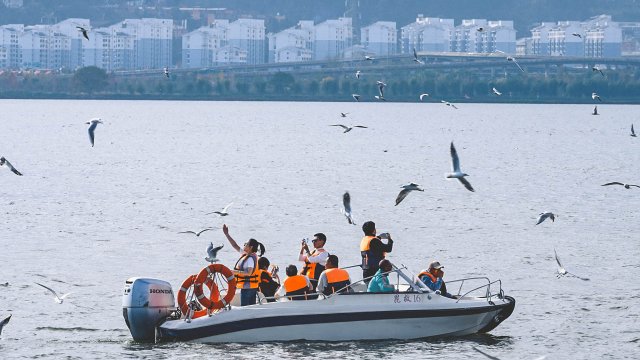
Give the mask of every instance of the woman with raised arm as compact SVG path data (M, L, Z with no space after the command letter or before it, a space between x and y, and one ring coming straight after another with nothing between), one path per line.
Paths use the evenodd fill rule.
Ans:
M235 240L230 236L228 226L224 223L223 228L224 234L233 248L242 254L234 266L234 273L237 283L236 287L241 289L241 306L244 306L256 304L257 294L260 280L258 274L258 258L264 254L265 250L264 245L255 239L251 238L240 248Z

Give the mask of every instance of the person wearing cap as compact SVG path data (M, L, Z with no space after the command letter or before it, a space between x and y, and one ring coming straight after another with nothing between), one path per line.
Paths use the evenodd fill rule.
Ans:
M304 262L304 266L301 271L300 274L308 277L311 283L311 291L315 292L320 275L325 269L325 264L329 255L329 254L324 248L327 239L325 234L321 233L315 233L312 242L314 250L310 251L306 241L303 240L298 260Z
M384 259L387 253L392 251L393 247L393 241L389 233L382 234L376 237L376 224L372 221L368 221L363 224L362 229L365 236L361 239L360 248L362 259L363 278L365 283L368 284L372 277L378 271L380 261ZM388 239L386 245L381 241L382 237Z
M351 284L349 273L345 270L339 268L339 258L335 255L329 255L326 262L326 270L323 271L319 278L317 288L317 292L328 296L336 292L342 293L351 291L351 289L346 287Z
M393 269L391 262L388 260L384 259L379 262L379 268L369 283L368 282L367 292L395 292L395 286L391 284L388 278L388 274Z
M432 261L429 265L428 269L423 271L418 274L418 278L433 291L440 291L441 295L448 297L454 297L446 292L446 286L443 280L444 271L442 269L445 267L441 265L439 261Z

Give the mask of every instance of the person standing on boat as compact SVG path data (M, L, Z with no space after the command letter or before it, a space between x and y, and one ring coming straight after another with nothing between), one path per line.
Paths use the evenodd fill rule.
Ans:
M339 268L339 258L335 255L329 255L326 262L326 268L322 273L319 278L317 286L317 292L328 296L336 292L347 292L351 289L346 287L351 284L349 273L345 270Z
M445 267L441 265L439 261L432 261L429 265L428 269L423 271L418 274L418 278L433 291L440 291L440 294L447 297L453 298L453 296L447 292L446 285L443 280L444 272L442 269Z
M298 274L298 268L292 264L286 267L286 275L288 276L284 281L282 286L278 291L278 297L286 296L290 296L289 299L292 300L308 300L308 295L311 291L311 285L308 277Z
M277 274L278 268L274 265L271 272L268 269L271 262L265 257L260 257L258 260L258 268L259 290L264 296L272 299L267 299L267 302L275 302L274 296L276 292L280 286L280 282L279 278ZM276 279L277 281L273 280Z
M304 262L304 266L300 273L300 274L308 277L311 283L311 288L312 292L315 292L320 274L324 271L326 262L329 254L324 248L326 241L326 236L322 233L315 233L312 242L314 249L311 253L305 240L303 240L299 256L299 260Z
M392 271L392 263L388 260L385 259L380 261L379 268L369 283L368 282L367 292L395 292L395 286L391 284L388 278L389 272Z
M240 248L234 239L230 236L228 227L225 223L223 226L223 232L233 248L241 254L234 267L234 272L237 283L236 286L241 289L241 306L251 305L256 304L257 293L259 285L258 268L258 256L261 256L265 251L264 245L256 240L252 238L244 244L243 248ZM256 253L260 249L260 255Z
M362 259L363 278L366 284L368 284L372 276L376 273L379 268L379 264L381 260L385 259L386 253L391 252L393 247L393 241L389 233L381 234L380 236L376 236L376 224L372 221L367 221L361 226L365 236L361 239L360 248ZM388 239L387 244L385 244L380 240L384 238Z

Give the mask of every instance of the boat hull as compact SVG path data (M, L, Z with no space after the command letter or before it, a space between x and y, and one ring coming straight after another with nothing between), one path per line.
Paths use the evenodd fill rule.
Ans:
M433 294L355 294L336 296L322 300L299 301L265 304L233 309L212 316L195 319L190 322L179 320L167 321L158 328L161 340L192 341L207 343L234 342L291 341L299 340L326 341L371 340L380 339L411 339L444 336L461 336L491 330L511 314L516 301L508 297L491 303L484 300L467 300L459 302Z

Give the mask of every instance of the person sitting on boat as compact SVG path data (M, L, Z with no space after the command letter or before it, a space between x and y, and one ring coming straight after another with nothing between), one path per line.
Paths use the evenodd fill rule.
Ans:
M326 262L326 268L319 277L317 288L317 292L322 293L327 296L337 292L342 293L351 291L347 286L351 284L349 273L345 270L339 268L339 258L335 255L329 255Z
M326 241L326 236L322 233L316 233L312 242L314 249L311 253L306 242L303 239L299 256L299 260L304 262L304 266L300 273L300 274L308 277L311 283L311 288L312 292L315 292L319 277L324 270L326 261L329 254L324 248Z
M289 300L308 300L308 295L311 291L311 285L308 277L298 274L298 268L292 264L286 267L286 275L288 276L284 281L281 287L278 291L278 297L289 296Z
M379 264L381 260L385 259L386 253L391 252L393 247L393 241L389 233L381 234L380 236L376 236L376 227L375 223L371 221L368 221L363 224L362 229L365 236L361 239L360 248L362 258L363 280L368 284L372 276L376 273L379 268ZM381 241L382 237L388 239L387 244L385 244Z
M445 267L441 265L439 261L432 261L429 265L428 269L423 271L418 274L418 278L428 287L435 292L435 291L439 291L441 295L448 297L453 298L453 296L447 292L445 283L443 280L444 271L442 269Z
M274 296L276 292L280 286L280 281L277 272L278 268L276 266L272 267L271 273L268 269L270 265L270 261L265 257L260 257L258 260L258 270L259 286L259 290L264 296L268 298L266 302L275 302ZM273 280L276 279L277 281Z
M237 288L241 289L241 306L244 306L256 304L257 293L259 285L258 264L258 257L265 253L265 249L263 244L252 238L244 244L243 248L240 248L234 239L230 236L228 227L225 223L223 226L223 232L227 238L232 247L241 254L239 259L234 266L234 272L237 283L236 284ZM260 249L260 255L256 253Z
M384 259L379 262L379 268L369 283L367 288L367 292L395 292L395 286L391 284L388 278L388 273L393 270L392 264L389 260Z

